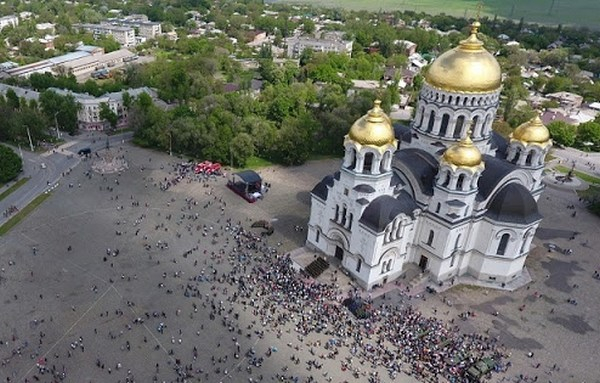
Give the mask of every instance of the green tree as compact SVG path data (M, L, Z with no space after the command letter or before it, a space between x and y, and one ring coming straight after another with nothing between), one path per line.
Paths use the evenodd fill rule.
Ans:
M567 77L555 76L547 81L544 91L547 93L551 93L570 90L573 83L571 79Z
M572 147L575 143L576 137L577 132L575 127L563 121L554 121L546 125L554 142L560 145L568 147Z
M117 125L118 121L118 115L114 112L113 111L107 103L101 101L100 105L99 116L102 120L107 121L110 125L112 129L115 129Z
M42 110L51 125L57 124L58 128L71 134L75 133L78 127L78 111L80 110L81 106L75 99L73 95L69 94L65 95L61 95L51 90L48 89L39 94L39 103Z
M315 24L311 19L305 18L302 23L304 32L307 34L312 34L315 32L316 28Z
M248 159L255 154L255 148L254 141L251 135L247 133L242 132L235 136L231 142L231 156L234 162L234 166L240 167L244 167Z
M15 178L19 175L22 170L22 159L10 148L0 144L0 183L5 183Z
M591 150L596 151L600 150L600 123L591 121L582 124L578 126L577 130L577 134L576 143L578 147L584 150Z
M305 162L310 157L312 146L312 139L314 132L318 130L318 122L309 113L304 113L297 117L289 117L284 120L278 135L278 139L275 148L275 157L285 165L299 165Z

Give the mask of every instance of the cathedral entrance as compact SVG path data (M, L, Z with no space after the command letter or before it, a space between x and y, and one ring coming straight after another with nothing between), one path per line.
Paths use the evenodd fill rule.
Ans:
M428 258L426 256L422 255L421 255L419 263L419 267L423 273L426 270L428 262Z
M344 251L340 246L336 246L335 253L335 257L341 261L342 260L343 260Z

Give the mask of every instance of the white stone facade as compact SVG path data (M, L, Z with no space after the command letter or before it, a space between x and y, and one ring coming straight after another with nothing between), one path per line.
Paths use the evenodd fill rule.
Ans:
M454 281L455 277L468 276L492 287L508 284L521 275L536 230L541 220L536 203L544 187L541 182L544 159L551 145L534 145L513 140L509 142L491 131L499 101L500 89L488 93L466 94L438 90L426 82L422 88L415 118L410 127L400 127L395 130L399 146L364 146L347 136L344 142L345 156L339 172L325 178L312 190L310 218L308 224L307 246L318 249L327 255L341 259L342 265L360 285L367 289L392 281L402 275L405 263L415 263L436 283ZM476 147L482 155L482 162L473 166L463 166L448 162L443 155L450 147L464 141L471 127L472 147Z
M415 132L420 138L420 147L424 149L437 142L443 143L446 147L451 143L456 142L466 135L468 129L472 130L471 137L478 149L484 154L489 154L493 152L489 144L492 131L492 125L498 108L500 96L500 89L488 93L478 94L455 93L438 89L425 83L420 93L415 117L412 123Z

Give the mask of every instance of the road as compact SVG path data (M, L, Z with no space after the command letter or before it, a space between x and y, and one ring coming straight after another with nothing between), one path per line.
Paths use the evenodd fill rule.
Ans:
M575 169L596 176L600 177L600 153L591 153L585 152L572 148L558 149L560 148L554 148L552 154L556 157L562 159L561 163L566 167L571 167L574 161L575 163Z
M76 168L82 159L77 153L81 149L88 147L94 152L106 147L106 137L109 137L109 143L112 147L132 138L133 132L127 132L111 136L100 133L85 133L75 137L64 135L65 143L55 149L50 150L41 154L24 150L15 149L23 157L23 170L22 177L30 177L29 181L0 202L0 211L4 212L8 207L15 206L20 210L28 204L39 195L55 186L65 174ZM0 218L0 226L10 218L3 215ZM41 165L45 163L45 169Z

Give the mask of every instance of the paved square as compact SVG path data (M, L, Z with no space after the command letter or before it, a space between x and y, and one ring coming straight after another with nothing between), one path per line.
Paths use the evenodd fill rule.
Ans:
M121 149L129 161L130 169L121 175L85 175L92 164L84 162L65 178L47 201L11 232L0 238L0 298L3 306L0 327L0 382L53 381L50 372L40 374L40 364L68 382L150 382L154 381L247 382L279 376L280 381L349 381L391 381L385 366L368 364L360 354L352 355L350 346L332 347L327 330L302 336L296 331L303 318L280 318L291 314L273 302L255 302L255 292L268 293L269 286L258 287L254 262L267 254L274 257L303 245L306 232L293 229L306 224L309 211L309 191L322 177L338 169L339 160L311 162L301 167L264 169L261 174L272 186L265 199L250 205L227 189L224 176L201 183L184 181L164 192L157 183L172 176L175 158L123 144ZM463 331L496 336L511 354L508 371L492 376L492 381L525 379L543 382L600 382L595 364L599 342L600 281L592 277L600 267L595 249L600 248L599 219L586 212L574 193L548 188L539 203L544 219L535 241L536 248L526 264L535 282L513 293L460 286L437 295L415 291L412 298L400 293L403 286L388 288L386 294L375 299L376 305L410 302L424 314L452 322ZM272 220L276 233L257 244L235 229L261 219ZM571 255L548 251L545 242L574 250ZM240 283L256 288L246 296L238 289ZM475 313L467 321L459 320L458 314L468 311ZM239 271L235 280L227 275L233 268ZM395 381L410 382L415 379L399 376ZM576 218L567 206L575 204ZM252 230L253 235L260 236L260 229ZM376 337L360 341L376 342Z

